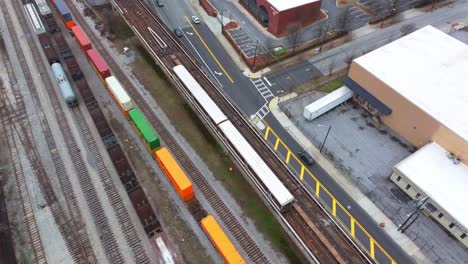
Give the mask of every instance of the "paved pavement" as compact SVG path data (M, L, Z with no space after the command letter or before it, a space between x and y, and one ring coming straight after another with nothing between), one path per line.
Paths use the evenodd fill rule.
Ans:
M350 57L358 57L364 53L371 51L401 37L402 33L400 32L401 26L411 24L418 29L428 25L432 25L442 30L447 30L451 23L468 20L468 0L458 0L456 3L427 13L418 11L411 10L402 14L397 19L405 22L401 22L382 29L377 29L369 28L369 32L361 35L360 30L353 32L354 36L352 41L332 49L325 51L302 62L291 66L287 66L267 76L269 80L279 86L286 91L290 90L296 86L316 79L316 75L311 75L308 69L314 67L318 69L322 75L328 74L330 67L336 70L347 66L346 60ZM277 68L281 68L280 64Z

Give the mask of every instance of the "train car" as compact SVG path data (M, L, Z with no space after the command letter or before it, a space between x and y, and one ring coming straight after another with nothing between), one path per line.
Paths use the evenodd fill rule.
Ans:
M222 123L218 126L219 128L234 147L239 154L259 178L261 183L268 191L274 199L278 207L282 211L287 210L294 200L294 197L268 166L232 123L229 120Z
M47 31L51 33L57 32L60 31L60 30L54 17L51 14L44 17L45 22Z
M54 63L51 65L52 71L56 79L56 81L58 85L63 98L65 101L69 106L73 106L77 105L77 102L76 97L68 81L63 69L62 65L59 63Z
M173 70L178 77L184 85L190 92L196 100L202 109L208 114L215 124L218 124L228 119L227 118L220 108L216 104L199 84L187 70L183 65L180 65L173 67Z
M98 74L100 77L102 82L104 83L106 78L111 76L111 74L109 68L105 62L96 50L92 49L86 50L86 54L88 59L91 63L95 70Z
M41 45L42 49L44 52L46 57L49 64L50 65L54 63L59 62L59 57L55 50L52 46L50 39L50 37L45 33L38 35L38 38Z
M36 34L39 34L37 35L44 33L46 30L43 24L35 7L32 3L28 3L24 5L24 8L27 14L28 19L32 26Z
M185 203L195 197L192 184L190 180L180 167L167 148L162 147L154 152L155 159L157 160L159 165L169 179L173 186L176 190L178 194Z
M117 104L120 109L128 119L128 111L129 111L134 108L134 104L133 101L117 79L113 76L111 76L105 79L105 81L108 89L111 94L112 97Z
M59 51L63 59L73 56L72 52L65 40L65 38L61 35L63 34L55 34L53 35Z
M72 26L71 30L82 51L85 52L90 49L92 48L91 42L90 41L86 34L83 32L80 26L77 25L73 27Z
M42 16L47 17L45 16L51 15L51 11L46 1L47 0L34 0L39 10L39 12Z
M161 227L159 222L145 194L141 187L140 187L128 193L130 199L144 228L145 231L150 237L154 235L155 232L160 231Z
M129 118L133 127L148 149L152 153L156 149L160 147L160 141L158 136L154 130L151 126L146 120L142 113L137 109L133 109L129 111Z
M73 20L70 12L69 9L64 0L56 0L53 2L55 6L67 28L67 29L71 29L75 24Z
M64 60L67 67L73 80L76 81L81 79L82 77L83 79L83 74L74 56L70 56L72 57L69 57Z
M113 163L117 173L119 177L127 192L130 192L140 186L132 169L123 151L119 144L115 144L107 148L108 153Z
M171 264L176 264L180 263L180 261L177 257L177 256L171 248L169 240L166 238L164 233L162 233L150 238L150 242L153 249L155 253L155 255L160 257L161 261L156 262L158 263Z
M202 228L205 232L219 253L223 258L224 262L228 264L237 264L246 263L245 261L236 249L230 240L219 225L215 219L212 215L208 215L208 216L201 220L200 224Z
M111 146L117 142L115 136L108 123L107 120L101 110L100 107L96 107L91 109L88 108L88 110L102 140L103 140L104 144L107 148Z
M79 80L75 81L75 84L79 92L80 93L84 103L88 109L92 109L97 107L99 105L98 104L94 96L94 95L90 89L85 78L84 77Z

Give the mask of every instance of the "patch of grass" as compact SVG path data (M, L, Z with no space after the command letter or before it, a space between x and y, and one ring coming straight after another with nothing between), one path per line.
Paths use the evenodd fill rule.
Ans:
M328 82L327 84L319 88L318 91L329 93L343 86L344 84L344 78L338 78L338 79Z
M298 263L303 262L291 246L284 232L279 224L241 174L236 170L229 172L229 167L235 167L230 158L212 136L176 89L167 80L161 69L157 66L141 46L136 47L140 55L134 63L134 73L143 84L172 122L177 131L182 134L208 166L218 180L222 182L225 187L232 195L240 205L247 217L253 220L258 230L272 243L273 247L281 252L288 258L291 263Z

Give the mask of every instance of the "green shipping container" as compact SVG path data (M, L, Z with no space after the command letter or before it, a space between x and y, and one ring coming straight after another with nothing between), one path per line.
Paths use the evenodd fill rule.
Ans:
M148 123L142 113L137 109L132 109L129 113L129 117L131 121L137 129L140 135L151 150L153 150L156 148L160 147L160 142L158 136L152 127Z

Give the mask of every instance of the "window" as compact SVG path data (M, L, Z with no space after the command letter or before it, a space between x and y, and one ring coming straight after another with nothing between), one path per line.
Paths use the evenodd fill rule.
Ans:
M411 186L409 184L406 186L406 190L409 190Z
M452 222L449 226L449 228L453 228L455 224L453 223Z
M401 176L398 176L396 180L399 181L401 180Z
M437 217L440 218L441 218L445 215L443 213L439 213Z
M467 236L466 233L464 233L459 237L462 239L463 239Z

